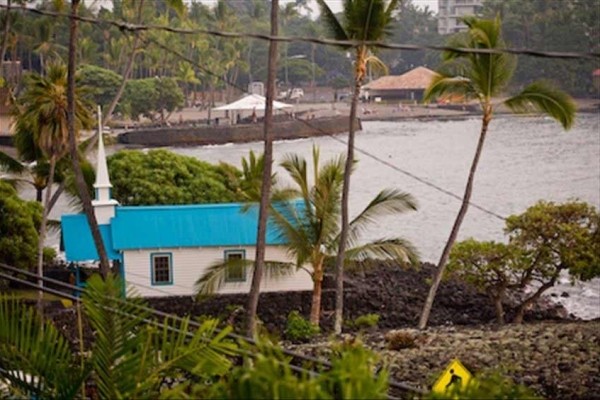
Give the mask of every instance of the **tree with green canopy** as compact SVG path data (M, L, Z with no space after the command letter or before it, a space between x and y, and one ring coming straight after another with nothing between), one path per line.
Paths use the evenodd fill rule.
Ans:
M113 197L123 205L193 204L206 203L216 203L242 201L245 197L241 188L243 180L240 171L228 164L214 165L189 157L180 155L164 150L153 150L146 153L139 151L126 150L114 154L108 157L107 161L113 188Z
M503 304L510 294L517 294L513 298L520 298L514 322L518 323L522 322L525 311L529 306L537 301L542 294L556 283L563 271L568 272L573 281L585 281L600 276L600 232L599 228L600 216L595 208L585 203L576 201L559 204L542 201L529 208L522 214L512 216L507 219L505 231L509 237L509 243L481 242L471 239L457 243L451 251L447 271L450 275L457 276L471 283L480 290L488 294L494 306L498 323L502 324L505 320ZM523 290L534 283L533 291L523 294Z
M371 54L372 46L368 46L365 42L372 41L378 41L391 33L390 26L392 20L392 14L400 2L399 0L391 0L387 2L383 0L344 0L343 5L342 18L338 19L324 0L317 0L321 10L321 17L333 37L338 40L359 42L354 47L355 54L354 67L354 83L350 114L348 141L343 190L341 198L341 224L340 241L336 263L336 303L334 329L336 333L340 333L342 328L343 308L343 274L346 246L349 233L349 196L350 178L354 160L354 147L355 127L354 123L357 113L357 108L362 82L365 77L368 62L383 64ZM351 45L343 48L351 49Z
M535 82L527 86L518 94L499 101L497 97L503 95L512 77L516 63L515 57L507 53L470 53L455 51L445 51L443 55L444 61L437 76L433 79L426 91L424 97L426 101L447 96L459 96L466 101L473 100L478 102L482 111L482 121L478 144L469 172L467 183L460 208L441 256L419 321L419 328L424 329L427 324L435 296L445 270L448 258L468 209L473 189L475 175L489 127L496 109L502 105L516 113L531 112L539 112L547 115L559 122L565 130L572 126L575 116L575 104L567 94L541 81ZM468 31L453 37L448 43L448 47L459 48L496 50L506 48L502 38L500 18L488 20L469 17L464 19Z
M103 107L107 106L116 94L122 78L116 73L110 70L93 65L82 65L77 72L77 79L76 84L87 87L88 91L87 95L93 103Z
M47 227L47 222L57 162L68 153L67 102L67 70L64 64L52 63L48 65L46 77L34 73L28 76L25 82L25 89L20 97L16 124L31 131L38 148L48 161L49 169L43 210L39 233L38 256L38 275L43 276L43 250ZM79 130L91 127L92 119L88 106L79 95L75 99L75 123L76 134Z
M276 277L297 269L304 269L311 275L313 282L313 293L310 318L311 323L318 325L320 320L322 285L327 260L331 259L337 252L340 241L340 200L343 183L343 171L346 158L342 156L329 160L321 165L319 150L314 147L312 164L313 170L312 183L310 180L307 161L297 155L287 155L280 165L288 172L295 186L277 190L274 194L278 200L273 202L270 209L270 222L286 244L289 255L296 261L288 265L271 261L266 264L266 272ZM380 192L349 224L348 244L349 248L345 253L345 261L361 261L371 257L396 261L402 264L418 262L417 252L410 242L401 238L383 238L365 243L360 241L363 232L382 218L416 209L416 202L411 195L394 189L387 189ZM213 293L224 284L228 268L240 268L240 260L229 263L219 262L210 268L197 282L197 287L200 294ZM280 199L300 199L294 202ZM250 265L252 260L241 263Z
M0 262L19 268L25 269L29 269L35 264L38 244L38 234L37 230L41 222L42 209L38 202L27 201L20 199L16 190L6 181L0 179Z

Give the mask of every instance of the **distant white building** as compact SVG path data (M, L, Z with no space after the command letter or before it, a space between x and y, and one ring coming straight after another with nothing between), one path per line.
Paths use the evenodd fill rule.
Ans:
M254 259L258 219L258 207L254 206L247 210L243 204L235 203L160 206L120 206L112 196L103 142L100 134L95 189L96 193L93 205L107 253L108 258L120 266L120 274L126 283L124 290L135 289L136 294L147 297L195 295L195 282L212 266L223 261ZM85 214L72 214L61 217L62 236L67 262L97 261L98 257ZM305 291L312 290L313 283L310 275L304 270L297 270L291 274L274 279L264 276L261 286L261 291ZM245 293L249 291L252 278L252 268L241 266L232 269L226 274L223 285L217 293ZM286 244L271 224L268 224L266 242L266 260L278 262L291 263L295 261L287 251Z
M459 20L466 16L480 15L483 5L483 0L438 0L438 32L441 34L450 34L466 30L468 28Z

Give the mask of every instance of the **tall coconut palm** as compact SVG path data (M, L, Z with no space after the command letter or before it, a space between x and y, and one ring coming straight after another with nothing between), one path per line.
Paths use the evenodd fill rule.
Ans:
M321 10L321 15L334 38L338 40L352 40L364 43L355 46L354 75L354 88L351 106L346 164L344 172L344 184L342 196L342 207L341 214L342 224L338 254L336 261L336 303L334 329L337 334L341 333L343 310L343 274L346 244L349 226L349 191L351 171L354 159L354 139L355 133L354 122L357 112L357 107L361 86L365 76L367 63L375 58L369 55L370 47L363 42L368 41L377 41L392 33L389 29L392 21L392 13L399 4L400 0L391 0L386 4L386 0L343 0L343 17L340 21L334 14L324 0L317 0Z
M310 273L313 281L313 293L310 320L313 324L318 324L320 319L322 284L325 268L325 261L332 258L338 250L340 239L340 200L342 191L345 157L341 156L321 164L318 148L313 148L313 175L311 184L306 160L296 155L287 155L281 165L289 174L295 186L278 191L279 198L296 198L300 201L275 201L270 209L271 220L281 237L287 244L288 252L295 260L292 267L304 269ZM414 263L417 261L417 252L409 242L400 238L385 238L366 243L360 243L361 234L372 225L377 223L378 218L397 214L410 210L416 210L416 203L411 195L400 191L387 189L380 192L350 224L347 243L349 248L345 253L346 260L360 261L370 257ZM212 267L197 283L197 287L202 294L216 290L223 282L228 268L240 266L220 263ZM284 273L287 265L270 262L268 266L272 274L277 272Z
M67 148L70 153L76 187L80 198L97 252L100 263L100 271L104 277L107 277L110 268L106 250L100 232L97 220L92 206L91 199L85 180L79 157L77 142L77 138L79 130L78 115L80 109L75 80L77 47L78 25L77 15L80 0L71 0L71 12L69 28L69 35L68 56L66 102L67 107L66 118ZM102 126L100 107L98 107L98 118L99 122L98 131L100 136L102 130Z
M37 145L49 162L49 170L39 237L38 254L38 273L41 277L43 273L43 250L46 233L48 214L54 180L56 164L68 151L67 106L67 69L63 64L52 63L47 65L47 71L45 78L38 74L33 74L26 80L24 92L20 100L22 104L21 112L17 117L17 124L21 121L25 121L24 125L30 128ZM75 126L77 131L91 127L93 121L89 109L79 96L75 101Z
M575 116L575 104L567 94L543 82L535 82L526 87L518 94L501 101L494 101L495 97L501 95L509 83L515 69L516 61L513 56L506 53L496 54L468 53L452 51L443 52L444 62L438 76L434 78L425 93L425 100L447 96L458 96L466 100L476 100L482 109L482 122L478 144L471 166L461 205L450 234L439 261L420 319L419 328L424 329L427 324L434 299L445 269L450 251L455 241L468 208L473 188L475 174L480 158L489 126L496 108L502 104L514 112L525 112L536 111L546 114L556 120L567 130L572 126ZM457 48L482 49L501 49L506 47L501 35L501 22L499 18L492 20L472 18L463 19L469 30L451 40L450 46Z
M269 207L271 195L273 151L273 102L275 95L275 83L277 71L277 41L270 41L269 46L268 73L266 92L265 114L263 131L264 149L261 189L259 207L259 218L257 230L257 236L255 258L255 266L248 299L247 314L247 334L253 337L256 333L256 317L262 277L265 264L266 236ZM272 0L271 5L271 36L278 36L278 22L279 0Z

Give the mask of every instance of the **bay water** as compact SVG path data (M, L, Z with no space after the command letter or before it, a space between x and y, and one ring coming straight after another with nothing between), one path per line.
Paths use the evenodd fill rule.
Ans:
M352 216L360 212L379 191L385 188L397 188L412 194L418 200L418 211L383 219L365 235L365 239L400 236L410 240L418 249L423 261L437 262L448 236L461 201L446 192L462 197L468 173L479 135L480 119L473 118L454 121L423 121L363 122L363 130L356 135L356 157L358 161L351 183L350 207ZM600 114L579 114L573 128L566 132L553 120L540 117L498 117L492 121L475 180L472 202L490 212L470 206L459 235L459 240L471 237L479 240L505 241L503 217L524 212L526 208L541 200L561 202L578 198L600 208ZM573 285L565 275L551 293L576 316L588 319L600 317L600 279ZM274 143L275 166L281 184L291 183L278 164L286 154L294 153L302 155L310 162L313 146L319 146L322 161L345 153L347 134ZM262 152L263 143L254 143L196 147L170 148L174 152L214 163L221 161L240 166L242 157L247 156L249 151ZM57 206L54 215L68 210L64 202Z

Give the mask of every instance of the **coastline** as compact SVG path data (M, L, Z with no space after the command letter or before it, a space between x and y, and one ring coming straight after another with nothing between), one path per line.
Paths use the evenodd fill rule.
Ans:
M367 103L359 103L358 118L360 122L372 122L379 121L390 122L413 121L454 121L480 117L475 105L453 105L449 106L425 105L410 105ZM312 119L349 117L350 104L346 102L299 103L294 105L294 115L309 127ZM157 127L164 132L185 129L195 125L205 125L210 111L189 107L173 113L167 120L168 127ZM147 121L137 122L129 120L114 122L107 135L117 137L125 132L150 131L158 126ZM578 113L593 114L600 114L600 99L588 98L584 99L576 99ZM16 155L10 136L0 133L0 150L12 156ZM528 117L536 114L514 114L501 106L496 112L496 117ZM207 140L187 145L194 146L212 145L226 142L221 139L213 141ZM291 132L287 131L284 137L275 140L293 140L296 136ZM226 143L240 143L249 142L247 138L242 137L238 139L232 139ZM87 139L95 132L83 132L82 137ZM223 118L223 127L228 127L227 120ZM330 133L312 134L309 136L321 136ZM140 147L135 144L127 144L126 147ZM168 142L154 145L169 146ZM213 119L222 115L212 115ZM305 133L297 138L306 137Z

